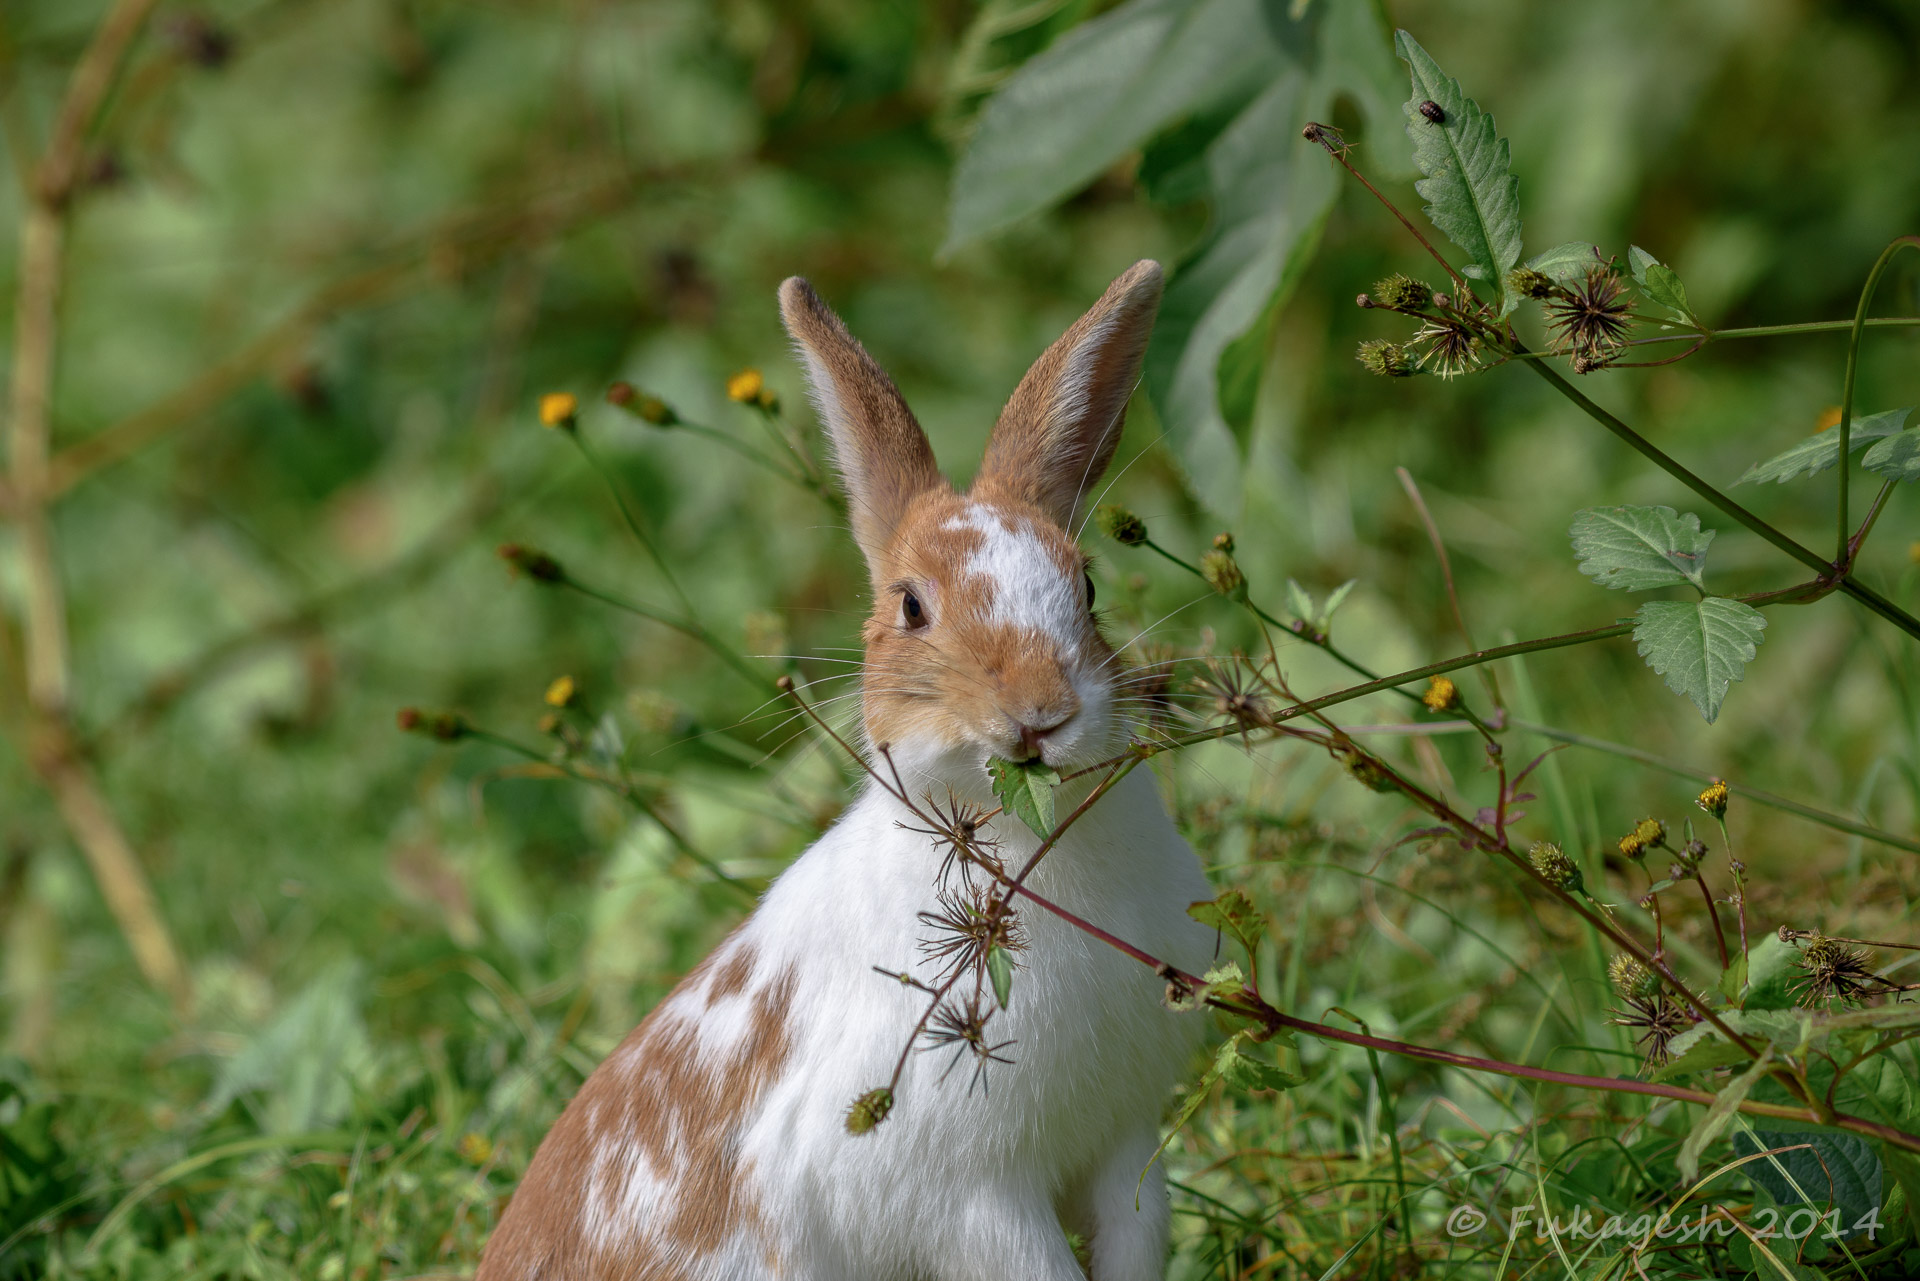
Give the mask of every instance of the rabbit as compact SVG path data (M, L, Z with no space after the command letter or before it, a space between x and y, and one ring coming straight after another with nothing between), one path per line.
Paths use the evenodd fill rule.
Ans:
M1078 1281L1087 1276L1067 1234L1084 1237L1093 1281L1151 1281L1165 1276L1170 1208L1155 1157L1163 1106L1204 1035L1205 1018L1171 1010L1156 972L1043 910L1015 900L1023 940L1006 1005L987 1022L994 1060L963 1071L964 1044L908 1053L891 1113L868 1133L851 1133L849 1104L889 1080L928 997L875 968L934 979L921 912L937 911L946 855L892 788L871 783L834 825L772 884L751 916L667 996L585 1082L540 1146L484 1253L476 1281ZM1030 368L998 419L976 478L963 494L940 475L928 441L894 385L804 279L785 280L778 301L849 500L850 523L873 585L861 708L869 760L881 748L908 796L992 806L988 759L1040 759L1065 774L1125 750L1124 676L1094 612L1086 557L1068 533L1113 455L1162 289L1160 265L1139 261ZM1087 811L1031 874L1032 890L1189 973L1204 969L1218 939L1185 911L1212 893L1195 855L1165 813L1149 770L1135 770ZM1022 865L1039 841L1019 820L1002 814L981 827L1009 868ZM1059 815L1083 799L1096 775L1061 785Z

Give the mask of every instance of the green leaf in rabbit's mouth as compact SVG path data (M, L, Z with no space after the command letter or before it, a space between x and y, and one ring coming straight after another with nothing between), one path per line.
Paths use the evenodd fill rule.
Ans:
M1051 833L1055 822L1054 789L1062 780L1058 772L1036 757L1024 762L1014 762L996 756L987 763L993 792L1009 813L1017 817L1044 841Z

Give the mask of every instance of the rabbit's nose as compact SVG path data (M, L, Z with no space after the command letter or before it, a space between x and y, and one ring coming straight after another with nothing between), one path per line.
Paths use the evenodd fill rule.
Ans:
M1041 724L1030 724L1024 721L1016 721L1020 746L1026 759L1040 756L1042 744L1046 736L1066 723L1071 718L1072 712L1063 714L1045 718Z

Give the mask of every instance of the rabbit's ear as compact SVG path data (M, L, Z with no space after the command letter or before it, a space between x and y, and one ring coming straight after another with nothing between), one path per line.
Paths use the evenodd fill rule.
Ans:
M1035 362L1000 415L972 490L974 496L1020 501L1042 509L1064 527L1071 527L1075 512L1110 463L1120 437L1125 407L1136 382L1162 289L1162 272L1158 262L1143 259L1112 283L1101 299Z
M779 298L783 321L806 368L813 404L831 443L835 461L843 478L854 536L871 566L884 550L913 497L943 485L929 442L895 386L804 279L792 276L779 287Z

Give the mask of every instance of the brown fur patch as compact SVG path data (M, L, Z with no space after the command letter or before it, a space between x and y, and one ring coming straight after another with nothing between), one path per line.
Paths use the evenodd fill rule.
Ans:
M734 1231L761 1229L760 1213L745 1182L750 1171L738 1152L746 1126L793 1049L787 1012L796 982L791 970L753 992L746 1030L723 1060L701 1055L696 1015L674 997L693 990L713 968L712 1001L744 992L754 959L750 948L722 945L635 1029L583 1085L541 1145L485 1252L475 1281L681 1281L691 1275L688 1263L719 1248ZM637 1161L671 1189L666 1203L649 1222L615 1223L598 1235L589 1235L589 1221L598 1214L618 1213Z

